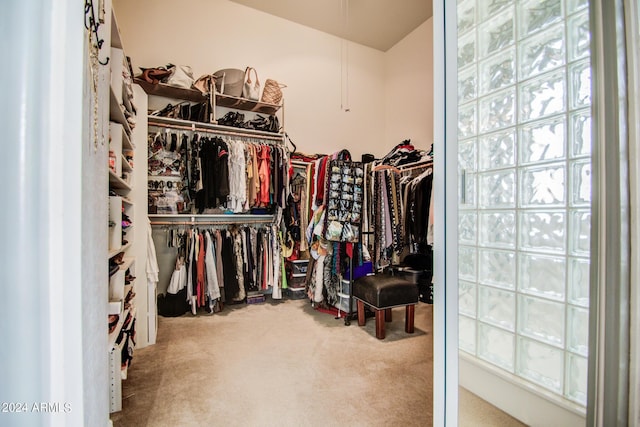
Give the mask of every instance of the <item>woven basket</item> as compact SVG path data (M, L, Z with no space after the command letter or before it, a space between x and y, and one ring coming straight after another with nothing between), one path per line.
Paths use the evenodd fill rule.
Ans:
M216 87L218 92L223 94L237 97L241 97L245 74L244 70L236 69L223 69L215 72L214 75L216 78Z
M271 79L266 79L261 100L262 102L271 104L280 105L282 100L283 95L281 89L287 86L280 84L276 81Z

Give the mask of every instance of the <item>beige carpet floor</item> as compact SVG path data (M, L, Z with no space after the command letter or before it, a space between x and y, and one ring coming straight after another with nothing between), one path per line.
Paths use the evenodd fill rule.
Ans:
M420 303L416 308L415 334L404 333L404 308L393 309L393 322L386 324L387 336L385 340L376 340L374 318L369 319L365 327L358 327L356 321L346 328L342 319L314 310L306 300L287 300L253 305L227 306L220 314L159 318L157 344L136 351L128 378L123 384L123 410L110 416L115 426L420 426L432 425L432 306ZM494 408L488 407L502 417L500 423L483 425L522 425ZM468 393L475 404L481 400Z

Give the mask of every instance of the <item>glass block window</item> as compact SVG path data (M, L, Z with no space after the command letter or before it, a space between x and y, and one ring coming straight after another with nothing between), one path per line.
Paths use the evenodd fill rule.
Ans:
M459 349L570 401L585 405L587 381L590 231L591 225L591 81L588 0L458 0L458 162L460 182L459 195Z

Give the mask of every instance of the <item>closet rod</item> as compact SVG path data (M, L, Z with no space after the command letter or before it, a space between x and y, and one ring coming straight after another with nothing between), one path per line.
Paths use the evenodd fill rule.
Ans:
M400 167L399 169L401 173L404 172L422 168L432 167L433 165L433 160L422 163L416 164L412 166L404 168Z
M172 129L192 131L207 133L243 137L243 138L260 139L278 141L282 142L282 137L274 136L270 135L252 134L207 128L195 126L188 126L176 124L170 124L155 122L150 119L148 123L148 126L162 127Z
M240 222L234 221L198 221L194 222L186 221L150 221L151 226L156 226L160 225L165 226L188 226L211 225L234 225L243 226L257 224L269 224L269 221L261 220L249 220Z

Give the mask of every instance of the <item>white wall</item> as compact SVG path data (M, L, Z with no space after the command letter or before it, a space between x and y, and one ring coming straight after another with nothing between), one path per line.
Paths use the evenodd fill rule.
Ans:
M249 65L257 69L261 81L272 78L289 86L285 90L285 128L300 150L309 153L330 153L347 147L357 160L364 151L382 156L391 148L384 142L385 54L374 49L351 43L349 50L350 112L342 112L341 107L340 78L340 38L225 0L189 0L178 2L167 0L147 0L131 1L115 0L114 5L126 53L131 57L135 72L139 66L157 66L171 63L192 66L195 77L224 68L244 68Z
M384 142L388 146L394 146L406 139L410 139L417 148L429 149L433 142L433 20L431 17L388 51L385 55L385 68L386 98L384 106L385 110L386 129Z

